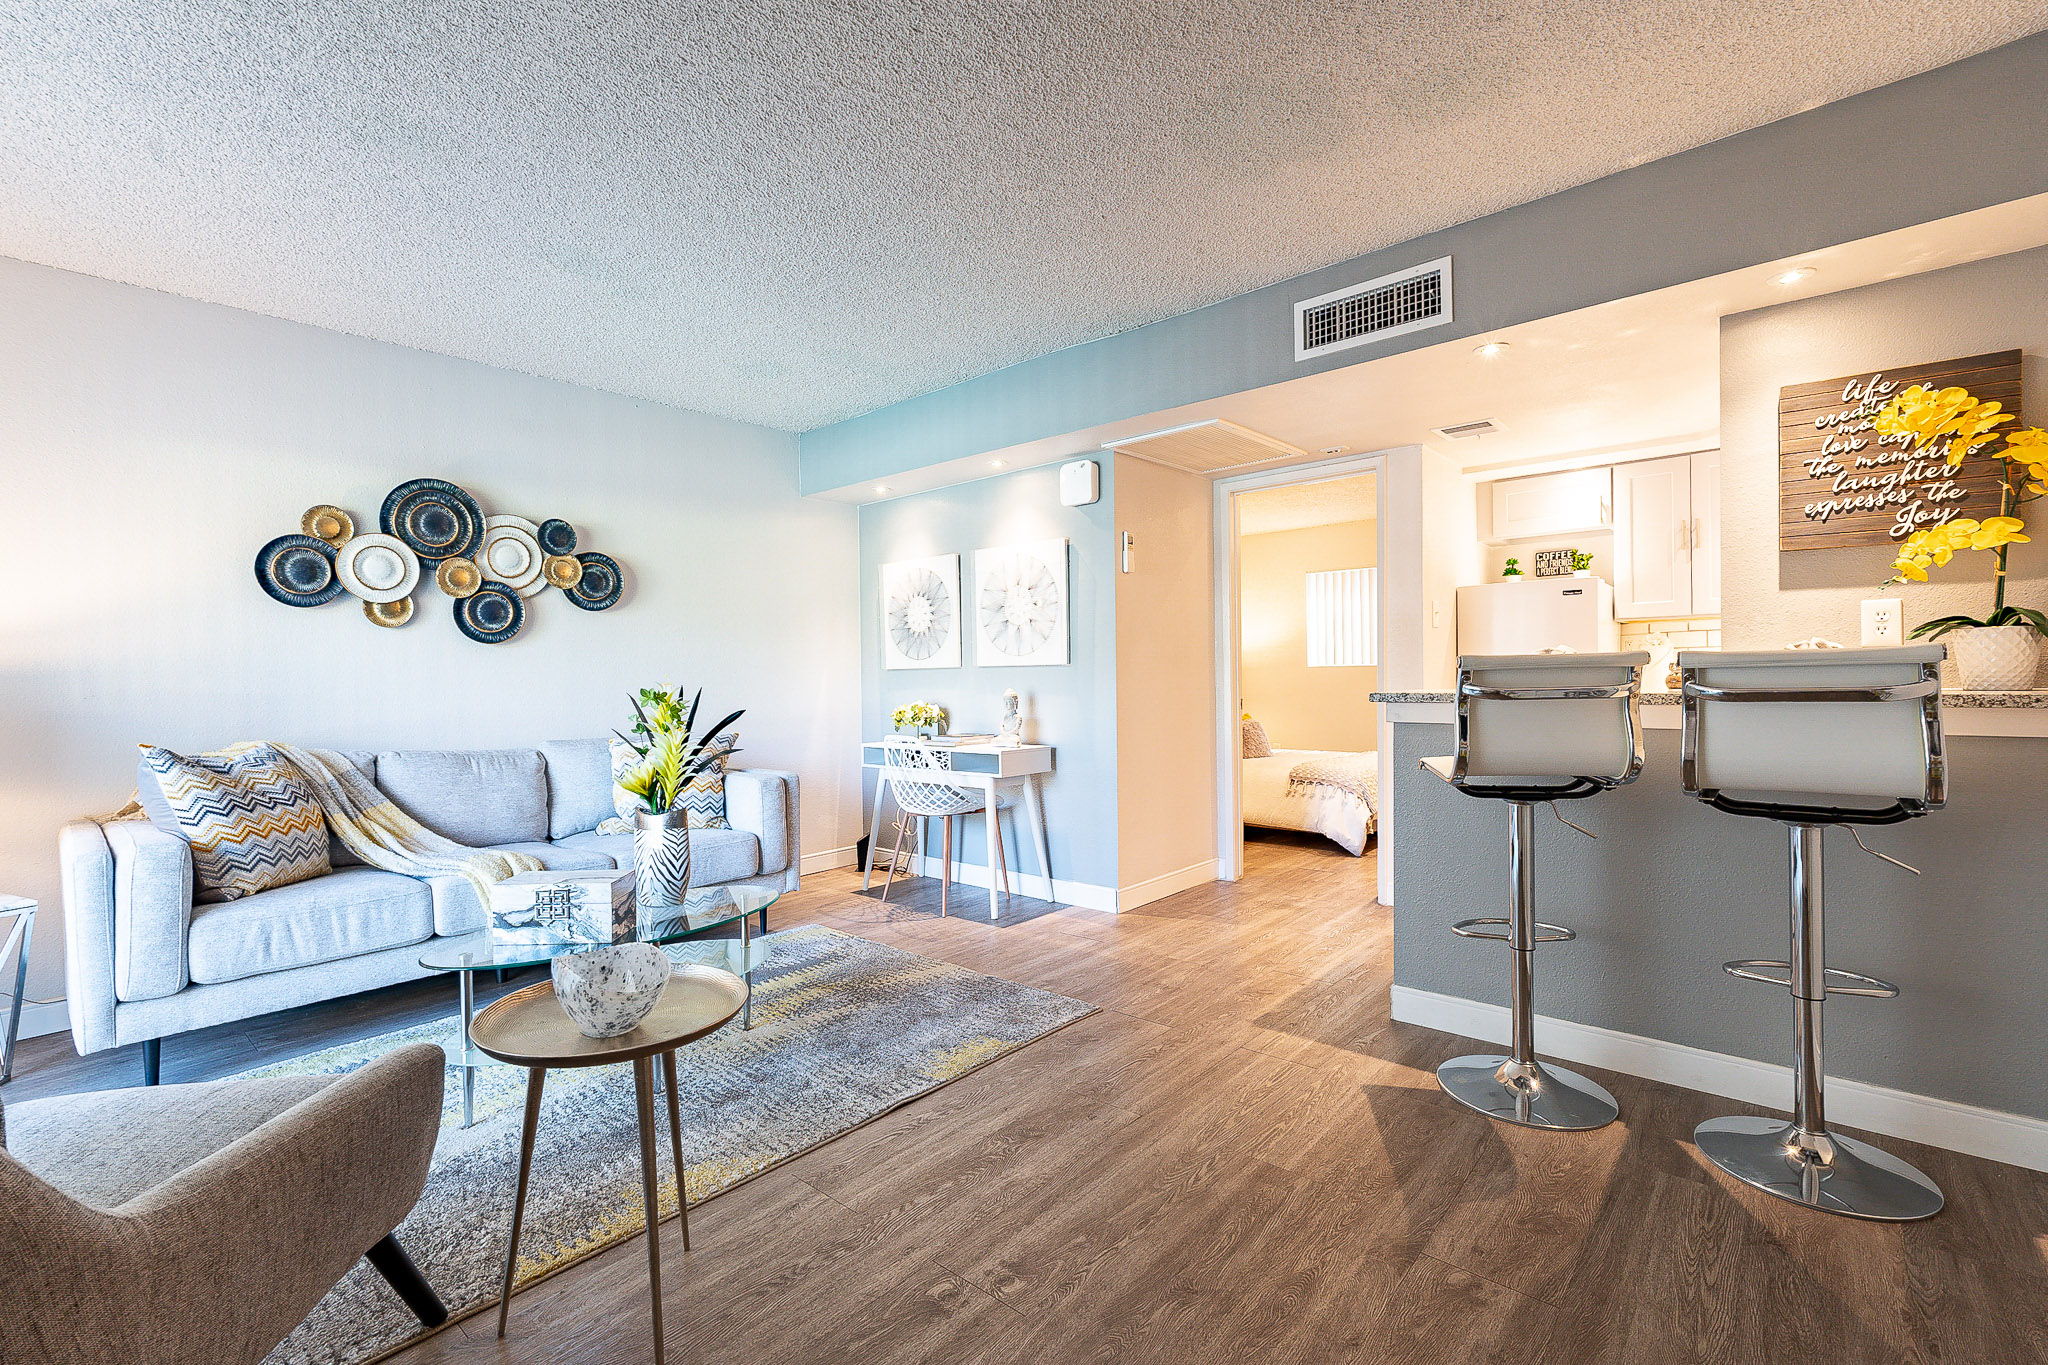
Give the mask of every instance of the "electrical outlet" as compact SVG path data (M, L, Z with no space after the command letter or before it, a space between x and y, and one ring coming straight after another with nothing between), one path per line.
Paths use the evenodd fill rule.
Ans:
M1861 644L1865 646L1897 646L1903 644L1903 601L1897 598L1865 599L1861 604Z

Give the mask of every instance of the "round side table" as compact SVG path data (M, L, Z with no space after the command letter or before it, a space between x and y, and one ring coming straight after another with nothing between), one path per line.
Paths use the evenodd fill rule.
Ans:
M679 1215L685 1251L689 1249L686 1186L680 1134L676 1049L711 1033L742 1012L748 993L745 981L731 973L708 966L679 965L655 1008L631 1032L604 1040L584 1035L557 1002L552 982L542 982L507 995L475 1016L470 1032L476 1047L500 1061L529 1068L515 1200L502 1287L497 1335L505 1335L546 1070L631 1063L636 1095L656 1365L664 1361L653 1071L656 1056L664 1068L672 1156L678 1183Z

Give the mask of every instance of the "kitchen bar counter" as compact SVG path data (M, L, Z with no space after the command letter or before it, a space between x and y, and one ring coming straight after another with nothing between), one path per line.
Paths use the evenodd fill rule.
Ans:
M2048 947L2041 917L2048 862L2040 837L2040 793L2048 750L2048 690L1942 695L1950 789L1947 807L1918 819L1864 831L1867 843L1922 870L1918 878L1865 854L1840 830L1826 835L1829 965L1897 981L1904 993L1896 1000L1836 999L1829 1012L1830 1108L1841 1123L2048 1170L2048 1052L2038 1045ZM1637 782L1566 806L1565 813L1600 836L1588 840L1544 813L1537 824L1538 916L1574 928L1580 937L1539 954L1537 1046L1560 1059L1647 1075L1782 1110L1790 1107L1791 1005L1784 990L1731 979L1719 969L1726 960L1786 956L1786 837L1774 822L1724 815L1682 792L1676 693L1644 694L1646 766ZM1375 692L1387 723L1380 850L1392 882L1395 1018L1470 1037L1505 1038L1506 956L1452 934L1454 921L1504 913L1507 819L1499 803L1465 797L1419 766L1421 758L1453 752L1455 709L1450 691ZM1447 1035L1442 1055L1472 1050Z

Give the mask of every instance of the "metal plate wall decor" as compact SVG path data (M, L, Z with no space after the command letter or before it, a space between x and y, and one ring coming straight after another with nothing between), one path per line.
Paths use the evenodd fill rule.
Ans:
M547 587L543 569L545 557L536 537L534 523L521 517L494 515L488 517L480 562L482 569L493 579L506 583L524 596L533 596Z
M437 586L450 598L462 598L472 595L481 587L484 576L478 565L468 558L452 557L440 562L435 574Z
M302 515L301 528L303 533L324 540L338 548L355 534L354 520L345 510L329 505L315 505Z
M363 607L365 616L376 625L389 628L404 626L412 620L415 608L412 598L407 597L389 601L365 601Z
M418 478L392 488L382 503L374 532L343 507L318 503L301 515L301 534L276 536L259 550L253 569L264 593L294 608L324 605L347 592L361 602L365 618L383 629L404 626L417 615L417 594L427 576L451 602L457 627L465 637L484 643L504 643L519 634L526 621L527 601L553 585L581 610L602 611L618 603L624 591L624 572L611 556L591 551L575 554L578 532L563 518L536 520L505 514L487 516L475 497L446 480Z
M545 578L550 585L567 590L575 587L580 580L583 570L582 562L572 555L547 555L543 565Z
M418 584L421 574L420 561L406 545L395 537L378 533L366 533L352 538L335 553L335 571L344 587L355 597L369 603L390 603L409 597Z
M551 518L542 522L537 529L537 539L543 551L549 556L567 556L574 553L577 545L577 533L569 523L558 518Z
M503 643L517 634L524 622L525 605L517 591L505 584L487 579L474 595L454 601L454 618L459 629L470 639L489 644Z
M623 576L617 564L609 556L595 552L586 552L576 556L583 566L577 585L564 591L571 602L585 610L600 611L615 605L623 592Z
M453 556L476 558L485 530L485 518L476 500L460 487L442 480L422 478L401 483L388 494L380 512L380 525L385 533L397 537L424 559L437 560Z
M294 607L316 607L330 602L342 593L343 587L335 572L335 547L320 538L302 534L278 536L260 549L255 560L255 575L263 590L275 600Z

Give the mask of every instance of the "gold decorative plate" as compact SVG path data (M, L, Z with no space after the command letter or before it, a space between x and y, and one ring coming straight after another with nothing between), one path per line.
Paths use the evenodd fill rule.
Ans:
M311 507L302 515L302 533L325 541L338 547L354 536L355 528L352 516L341 508L324 504Z
M550 555L543 561L543 571L549 585L566 590L574 588L580 582L584 569L583 562L573 555Z
M414 602L409 596L388 602L364 602L364 615L372 622L382 627L393 628L405 625L412 619L414 612Z
M475 594L480 588L484 580L480 567L472 560L462 557L453 557L442 560L436 572L436 582L443 592L454 598L466 598Z

